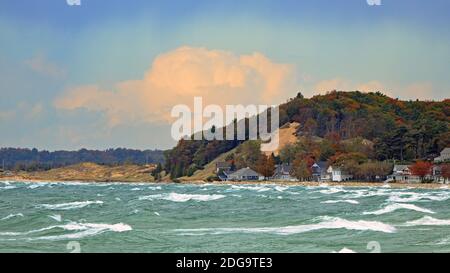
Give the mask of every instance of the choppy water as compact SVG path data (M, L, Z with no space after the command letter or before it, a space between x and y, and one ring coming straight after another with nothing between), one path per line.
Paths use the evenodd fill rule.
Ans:
M450 252L450 189L425 190L421 189L394 189L387 187L360 188L283 186L271 185L205 185L81 183L22 183L12 182L0 182L0 252L68 252L79 244L81 252L323 252L344 251L367 252L380 247L382 252Z

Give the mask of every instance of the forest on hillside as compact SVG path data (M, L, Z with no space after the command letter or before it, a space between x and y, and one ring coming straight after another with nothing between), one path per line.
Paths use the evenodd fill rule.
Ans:
M369 167L381 169L388 169L381 163L385 161L408 162L420 160L430 160L438 155L443 148L450 146L450 99L439 101L405 101L389 97L379 92L375 93L333 91L323 95L318 95L311 98L304 98L301 93L280 106L280 127L289 122L298 122L300 126L298 133L299 142L281 152L280 157L266 159L259 153L250 157L252 162L242 162L245 155L234 155L233 162L240 161L242 165L254 166L257 170L261 162L295 162L301 166L310 165L312 161L327 161L331 164L337 164L346 165L350 168L362 168ZM181 140L175 148L166 152L165 169L170 173L172 178L191 175L221 154L239 146L243 141L209 141Z

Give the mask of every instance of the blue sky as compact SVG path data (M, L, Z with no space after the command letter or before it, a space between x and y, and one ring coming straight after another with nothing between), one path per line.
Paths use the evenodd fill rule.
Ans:
M279 93L280 102L300 90L308 96L331 89L382 91L399 98L439 100L449 98L450 80L448 73L450 66L450 0L382 0L382 6L369 6L365 0L320 0L300 1L275 0L217 1L197 0L159 1L81 0L81 6L68 6L65 0L0 0L0 132L0 146L31 147L53 150L64 149L124 147L137 148L169 148L174 142L170 137L170 123L154 117L153 112L133 113L137 109L121 104L122 97L109 94L120 93L125 97L136 95L139 102L145 99L158 100L158 93L153 86L143 86L147 75L151 74L159 56L168 54L172 63L180 59L179 48L190 47L182 54L197 54L204 58L217 51L222 55L230 54L238 59L256 53L263 55L272 69L285 69L277 64L289 65L289 76L282 78L292 87ZM82 100L76 90L87 90L86 86L96 86L96 95L92 97L88 91L78 92L91 97L91 103L68 104L67 100ZM146 94L120 89L118 84L130 81L140 81L138 90ZM147 106L158 111L168 106L151 102ZM112 122L117 114L130 118ZM245 91L256 86L245 86ZM178 103L175 93L173 103ZM237 96L230 91L228 96ZM254 97L263 96L255 92Z

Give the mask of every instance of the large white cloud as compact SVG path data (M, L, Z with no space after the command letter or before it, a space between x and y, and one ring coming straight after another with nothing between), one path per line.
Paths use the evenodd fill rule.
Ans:
M60 97L55 100L54 104L57 108L71 110L82 108L106 113L110 127L126 123L169 121L172 107L178 104L192 105L194 96L202 96L204 104L216 104L222 106L229 104L277 104L287 99L297 89L294 69L293 65L276 63L260 53L254 53L250 55L238 55L231 52L218 50L209 50L204 48L182 47L156 57L143 79L120 82L116 84L109 91L97 85L78 86L68 90Z

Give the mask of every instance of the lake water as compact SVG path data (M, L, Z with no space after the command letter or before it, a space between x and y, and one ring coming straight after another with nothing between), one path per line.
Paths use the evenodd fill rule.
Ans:
M450 252L450 189L396 189L388 187L366 187L362 188L281 186L277 185L208 185L97 183L26 183L10 181L0 183L0 252L229 252L369 252L373 251L390 252Z

